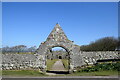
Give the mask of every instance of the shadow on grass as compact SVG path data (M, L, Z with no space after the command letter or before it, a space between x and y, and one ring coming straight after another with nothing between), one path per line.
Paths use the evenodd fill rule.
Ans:
M67 71L45 71L49 73L61 74L69 74L69 72Z

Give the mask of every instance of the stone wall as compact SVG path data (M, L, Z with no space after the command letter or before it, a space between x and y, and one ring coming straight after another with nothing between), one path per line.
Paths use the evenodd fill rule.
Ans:
M7 54L2 54L2 68L3 70L7 70L11 69L9 70L19 69L17 70L22 69L34 69L39 67L39 65L37 65L36 60L37 60L37 56L36 56L32 54L14 54L11 53Z
M38 69L42 67L40 66L44 67L41 65L45 63L42 62L44 62L41 57L42 57L44 56L33 54L2 54L2 69L5 70L10 70L19 69L17 70L22 69ZM98 61L96 60L111 59L116 59L120 58L118 56L118 52L116 51L110 51L102 52L98 51L96 52L81 52L75 56L74 56L73 60L74 66L75 67L81 66L80 60L83 60L84 61L84 65L94 64ZM79 54L81 54L83 59L79 59L79 58L81 58ZM79 60L74 59L75 58L76 58Z
M86 51L82 52L81 53L85 64L89 65L94 64L98 61L96 60L102 60L115 59L119 59L119 56L117 55L119 55L117 51L100 51L88 52L84 52Z

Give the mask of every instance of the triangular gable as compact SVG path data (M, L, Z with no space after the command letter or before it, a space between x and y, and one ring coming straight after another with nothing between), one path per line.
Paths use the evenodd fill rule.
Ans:
M54 39L58 41L67 40L68 40L68 39L64 32L58 23L56 25L48 37L47 40L52 39Z

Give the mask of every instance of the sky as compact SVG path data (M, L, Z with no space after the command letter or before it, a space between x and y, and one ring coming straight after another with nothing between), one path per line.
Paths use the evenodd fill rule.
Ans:
M118 3L116 2L3 2L2 7L2 45L5 46L12 46L19 45L34 46L34 45L38 47L39 46L41 42L45 41L52 30L55 27L56 23L59 23L61 27L69 39L75 42L73 43L81 46L82 45L86 45L98 39L105 37L118 37Z

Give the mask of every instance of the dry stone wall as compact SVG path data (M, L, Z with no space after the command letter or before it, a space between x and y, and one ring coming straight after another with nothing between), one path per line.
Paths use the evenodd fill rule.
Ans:
M119 55L117 51L95 51L93 52L81 52L82 57L85 64L85 65L89 65L97 63L98 60L102 60L115 59L119 59Z
M5 70L15 70L13 69L17 70L21 69L19 70L26 69L35 69L39 68L39 64L40 65L37 61L36 63L37 59L38 59L36 55L32 54L14 54L11 53L7 54L2 54L2 69Z
M43 64L44 64L42 60L40 60L40 57L41 57L43 56L37 56L39 55L33 54L2 54L2 69L5 70L17 70L21 69L19 70L28 69L40 69ZM106 52L104 51L100 52L102 51L98 51L94 52L80 52L76 57L75 55L74 57L78 59L78 60L77 60L73 58L74 66L75 67L77 67L82 66L80 62L81 59L79 59L80 57L80 55L79 54L81 54L83 59L84 65L94 64L98 61L96 60L111 59L119 59L118 52L116 51L106 51ZM37 58L39 57L39 59Z

